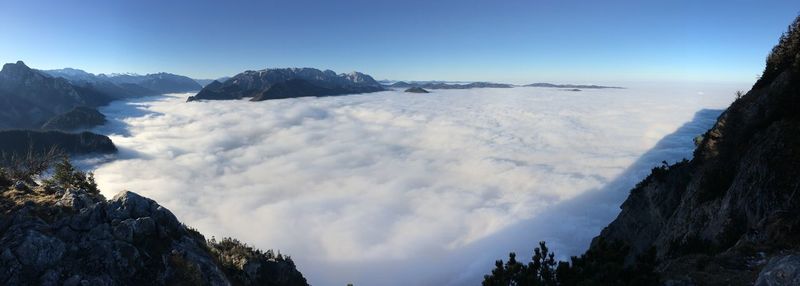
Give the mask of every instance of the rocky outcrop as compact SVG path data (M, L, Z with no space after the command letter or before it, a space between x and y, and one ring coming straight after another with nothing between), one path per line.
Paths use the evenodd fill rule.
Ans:
M0 284L5 285L307 285L305 278L297 271L291 258L270 252L264 253L228 238L220 242L206 240L201 234L185 226L168 210L154 201L131 192L123 192L108 201L100 194L89 190L68 188L57 184L33 185L22 183L22 187L0 186Z
M311 68L285 68L283 69L268 69L257 71L246 71L222 82L214 81L203 88L197 95L190 97L187 101L204 100L221 100L250 98L254 101L283 98L289 98L311 96L328 96L375 92L384 90L384 88L370 76L359 72L354 72L347 74L337 74L330 70L322 71Z
M601 242L619 242L626 248L626 264L635 266L639 257L652 249L656 255L656 269L666 281L704 285L751 285L762 272L760 281L770 281L764 274L766 261L785 251L800 249L800 198L797 194L800 184L798 169L800 165L800 62L800 22L795 21L769 56L764 74L751 90L736 100L718 119L715 125L702 137L692 159L669 167L655 168L650 176L636 186L623 204L621 213L594 241L591 250L600 247ZM788 269L795 260L781 262L780 269Z
M68 112L55 116L46 122L41 128L47 130L56 130L67 131L84 128L89 128L104 124L106 121L106 117L94 108L86 107L77 107Z
M776 256L769 261L763 268L755 282L754 286L770 286L793 285L800 285L800 255L794 254L790 254L788 255Z

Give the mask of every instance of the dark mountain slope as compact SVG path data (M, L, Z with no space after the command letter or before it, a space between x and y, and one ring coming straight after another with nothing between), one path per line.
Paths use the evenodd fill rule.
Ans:
M76 134L53 131L48 131L44 132L25 130L9 130L5 131L0 131L0 153L11 155L23 155L32 152L35 154L41 154L49 151L53 148L68 154L77 155L93 153L113 153L117 151L116 147L108 137L88 132L84 132Z
M94 108L84 107L76 107L70 111L56 116L47 121L41 128L45 130L54 130L69 131L82 128L89 128L104 124L106 121L106 117Z
M654 248L657 262L656 269L668 280L680 280L700 284L751 284L765 261L762 256L770 257L779 256L788 251L798 251L800 246L800 110L800 17L790 27L768 58L764 74L751 90L735 101L719 118L713 128L706 132L691 161L657 169L634 189L623 204L621 213L595 240L590 251L600 248L603 242L621 243L627 250L624 254L628 265L637 263L636 257Z
M0 129L19 128L38 128L47 120L57 114L64 113L78 106L97 106L106 104L111 101L112 97L98 90L88 87L71 85L66 79L49 76L26 66L22 61L12 64L5 64L0 72L0 102L3 107L0 111Z

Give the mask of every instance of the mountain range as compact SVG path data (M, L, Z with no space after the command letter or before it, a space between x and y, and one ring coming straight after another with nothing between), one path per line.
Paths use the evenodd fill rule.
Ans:
M44 70L40 71L54 77L61 77L66 79L75 85L84 86L90 86L105 92L114 97L119 98L138 96L143 96L156 95L168 93L176 93L198 91L203 87L194 80L185 76L178 75L167 73L159 73L143 75L133 74L113 74L109 75L103 74L95 75L79 69L65 68L66 69Z
M4 107L0 112L0 129L39 129L47 122L59 116L59 122L71 124L50 124L49 129L68 130L80 127L90 127L99 123L94 113L87 110L105 105L114 100L170 93L196 91L201 89L200 85L188 77L165 73L142 75L128 74L96 75L77 69L69 68L54 70L38 70L30 68L21 61L5 64L0 72L0 103ZM75 112L75 108L80 107L82 112ZM91 123L82 119L94 119Z
M460 89L483 88L511 88L515 86L509 84L485 82L456 83L449 83L437 81L416 81L408 82L400 81L393 83L385 85L390 88L399 88L403 89L408 88L417 87L425 89Z
M592 85L567 84L562 84L542 83L535 83L529 84L523 86L530 87L540 87L557 88L580 89L622 89L623 87L610 86Z
M248 98L252 101L310 96L329 96L384 91L383 87L370 76L362 73L356 72L338 74L330 70L323 71L312 68L282 68L278 69L267 69L255 71L246 71L238 74L222 82L214 81L206 86L194 96L190 97L187 101L206 100L223 100Z
M97 107L108 103L115 99L111 95L86 85L74 85L64 78L54 77L27 67L22 61L14 63L5 64L0 72L0 102L3 107L0 111L0 129L22 128L27 129L38 129L48 120L55 116L69 111L79 106Z

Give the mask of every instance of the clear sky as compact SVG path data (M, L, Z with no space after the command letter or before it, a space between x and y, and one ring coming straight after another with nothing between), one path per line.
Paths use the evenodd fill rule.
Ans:
M371 74L377 79L429 80L482 80L519 83L544 81L581 83L600 82L687 80L700 81L753 81L762 70L765 56L800 10L800 2L755 0L678 1L657 0L597 1L550 0L532 1L473 0L417 1L348 0L226 1L110 1L104 0L68 1L2 0L0 6L0 60L7 63L22 59L31 66L43 69L73 67L96 73L121 72L150 73L164 71L200 78L213 78L235 74L244 70L271 67L314 67L342 72L356 70Z

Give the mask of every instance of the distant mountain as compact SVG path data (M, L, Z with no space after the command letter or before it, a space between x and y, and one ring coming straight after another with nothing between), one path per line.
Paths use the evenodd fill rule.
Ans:
M89 86L78 86L72 84L64 78L54 77L30 68L21 61L14 63L5 64L0 72L0 119L0 129L33 128L39 128L46 121L54 116L69 111L78 106L89 106L94 107L106 104L115 99L104 92Z
M83 128L89 128L104 124L106 121L106 117L94 108L86 107L76 107L70 111L56 116L47 121L41 128L45 130L57 130L68 131Z
M15 154L20 155L28 153L30 151L38 154L47 152L54 147L63 152L68 154L77 155L93 153L113 153L118 150L107 136L95 134L90 132L83 132L78 134L66 133L55 131L8 130L4 131L0 131L0 153L5 154Z
M65 68L66 69L48 70L39 70L43 73L55 77L60 77L65 79L75 86L80 86L95 89L103 92L115 99L120 99L145 96L151 96L161 94L157 92L136 84L130 84L126 83L118 84L105 77L101 77L84 71L79 69Z
M253 101L258 101L271 99L313 96L329 96L384 91L383 87L370 76L359 72L354 72L347 74L337 74L330 70L321 71L313 68L285 68L281 69L268 69L256 71L246 71L222 82L216 81L209 84L196 95L189 98L188 101L201 100L220 100L249 98Z
M213 82L214 81L224 82L225 81L231 78L229 77L220 77L222 78L214 79L194 79L194 81L204 87Z
M539 87L558 88L581 89L622 89L623 87L608 86L592 85L586 85L566 84L562 84L542 83L534 83L523 86L530 87Z
M88 85L108 93L117 98L123 98L141 96L147 96L168 93L175 93L196 91L200 90L202 86L190 78L183 76L167 73L160 73L144 75L132 74L112 74L108 75L104 74L95 75L79 69L65 68L66 69L46 70L40 71L54 77L61 77L66 79L75 85L84 86Z
M417 87L427 89L460 89L483 88L512 88L514 85L500 83L482 82L460 83L448 83L444 82L434 81L416 82L418 81L408 82L401 81L388 85L388 87L393 88L406 88Z
M422 88L418 87L412 87L407 89L406 88L405 92L410 93L428 93L430 92Z
M185 76L177 75L169 73L157 73L155 74L140 75L132 74L126 74L110 75L110 76L103 74L98 75L99 78L103 78L120 85L127 84L135 84L150 90L154 91L159 94L170 93L174 93L191 92L201 90L202 86L192 79Z

